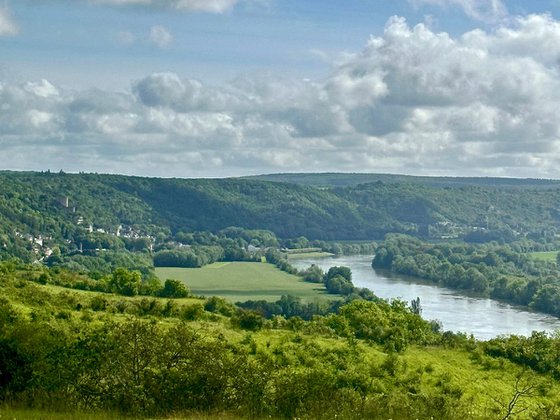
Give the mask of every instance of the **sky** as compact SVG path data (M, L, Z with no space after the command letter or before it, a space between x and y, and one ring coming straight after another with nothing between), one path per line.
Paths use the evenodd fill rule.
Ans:
M18 170L114 173L164 177L222 177L285 172L348 172L448 176L498 176L560 179L560 0L24 0L0 0L0 170Z

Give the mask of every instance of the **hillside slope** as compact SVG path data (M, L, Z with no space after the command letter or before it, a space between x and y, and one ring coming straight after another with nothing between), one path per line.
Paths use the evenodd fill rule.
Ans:
M304 236L310 239L329 240L379 239L389 232L401 232L429 238L458 237L474 233L485 235L479 240L494 239L508 241L521 235L552 236L560 230L560 187L551 181L535 181L519 180L518 185L511 179L503 187L496 182L489 186L473 185L443 184L435 186L413 178L408 181L377 182L341 187L320 188L284 183L242 179L172 179L129 177L116 175L0 172L0 245L5 255L15 248L32 250L33 244L27 235L46 238L59 245L76 243L76 237L97 231L114 234L125 229L132 234L167 237L178 232L207 231L215 232L230 226L270 230L282 239Z

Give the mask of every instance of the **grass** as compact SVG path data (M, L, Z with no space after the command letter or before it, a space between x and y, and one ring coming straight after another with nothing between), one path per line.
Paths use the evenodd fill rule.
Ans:
M134 417L106 411L91 412L77 411L72 412L64 411L58 412L45 410L25 408L15 408L7 406L0 406L0 420L121 420L146 419L143 417ZM156 420L229 420L236 420L242 418L229 413L213 414L194 412L185 412L172 417L150 418Z
M530 395L521 397L517 405L517 409L526 408L537 409L540 403L546 400L552 402L560 391L559 384L544 376L522 368L506 360L482 356L478 357L461 349L454 349L419 347L413 346L405 352L403 359L409 366L424 370L425 381L423 386L427 390L433 387L438 387L442 381L452 389L458 386L462 391L462 401L471 401L473 405L473 418L488 418L489 413L493 414L490 418L502 418L506 412L505 408L514 396L517 378L521 387L530 385L534 387ZM528 418L523 415L514 418Z
M288 254L288 259L291 260L296 259L317 258L321 258L334 256L334 254L327 252L305 252L307 253L302 253Z
M169 298L162 298L154 296L141 295L131 296L125 296L116 294L93 291L89 291L77 289L71 289L60 286L52 285L36 285L54 295L63 293L66 294L74 294L79 298L80 296L87 297L101 296L108 301L138 301L144 299L154 299L159 300L162 302L166 302ZM179 304L189 304L200 303L200 299L196 298L189 297L185 298L174 298L173 301Z
M544 261L555 262L557 257L558 251L545 251L543 252L532 252L528 253L529 256L536 259Z
M21 408L13 408L8 406L0 407L0 420L118 420L128 418L121 415L104 411L106 412L84 412L80 411L70 412L56 412L37 409Z
M333 295L328 295L322 285L304 282L300 277L288 274L279 270L273 265L264 263L236 262L225 263L221 262L198 268L156 268L156 273L162 281L171 278L183 281L195 295L212 296L219 296L233 302L251 300L259 300L276 301L283 295L290 294L301 298L305 301L313 301L319 298L333 298Z

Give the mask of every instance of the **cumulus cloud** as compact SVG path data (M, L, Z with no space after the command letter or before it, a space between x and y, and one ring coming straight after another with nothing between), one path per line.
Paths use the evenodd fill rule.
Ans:
M163 49L169 47L173 40L172 34L164 27L160 25L155 26L151 27L149 35L149 41L158 47Z
M223 13L231 10L238 2L238 0L90 0L91 3L96 4L119 6L140 6L153 8L172 9L182 11L184 11L218 13Z
M18 26L13 19L10 11L6 5L0 5L0 36L11 36L16 35L19 31Z
M530 15L490 32L476 29L457 37L435 32L422 24L412 26L402 18L391 18L381 36L371 38L360 53L346 56L344 61L335 65L331 75L324 82L298 81L263 75L244 76L218 87L171 73L155 73L135 82L129 92L120 93L94 90L69 91L43 80L35 83L0 83L0 164L4 168L85 170L167 176L222 176L281 171L348 171L397 172L431 174L560 177L560 121L558 117L560 84L560 23L547 15Z
M425 5L437 6L445 8L458 7L462 9L466 15L476 20L485 21L495 21L504 17L508 14L507 9L502 0L409 0L414 6L419 7Z

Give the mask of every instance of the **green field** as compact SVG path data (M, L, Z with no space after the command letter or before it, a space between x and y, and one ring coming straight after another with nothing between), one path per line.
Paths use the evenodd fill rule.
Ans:
M298 277L281 271L271 264L244 262L221 262L205 266L201 268L156 268L156 273L162 281L171 278L183 281L195 295L210 296L219 296L233 302L251 300L259 300L276 301L283 295L289 294L300 297L305 301L312 301L318 298L333 298L333 295L328 295L322 285L304 282Z
M322 258L331 257L336 255L328 252L306 252L304 253L297 253L287 254L288 260L300 259L315 258Z
M558 251L547 251L543 252L532 252L527 254L533 258L545 261L556 262Z

